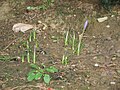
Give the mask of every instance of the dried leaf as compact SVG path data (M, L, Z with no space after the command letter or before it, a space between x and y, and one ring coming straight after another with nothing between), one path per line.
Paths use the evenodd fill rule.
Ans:
M19 32L20 31L24 33L26 33L24 32L33 28L33 25L21 23L16 23L18 24L14 24L12 30L15 32Z

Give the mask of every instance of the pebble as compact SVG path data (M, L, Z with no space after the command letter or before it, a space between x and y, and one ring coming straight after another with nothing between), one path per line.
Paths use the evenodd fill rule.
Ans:
M98 67L100 65L96 63L96 64L93 65L96 67Z
M114 17L116 15L111 15L111 17Z
M113 81L110 82L111 85L115 85L117 83Z
M115 59L116 61L116 57L112 57L113 62Z
M107 17L102 17L97 19L99 23L100 22L103 22L107 20L109 18Z
M110 28L110 25L105 26L108 28Z

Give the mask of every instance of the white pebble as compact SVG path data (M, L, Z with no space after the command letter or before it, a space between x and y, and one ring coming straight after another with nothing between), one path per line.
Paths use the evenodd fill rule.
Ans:
M110 25L105 26L108 28L110 28Z
M107 17L102 17L97 19L99 23L100 22L103 22L107 20L109 18Z
M96 63L96 64L93 65L96 67L100 66Z
M117 83L113 81L110 82L111 85L115 85Z

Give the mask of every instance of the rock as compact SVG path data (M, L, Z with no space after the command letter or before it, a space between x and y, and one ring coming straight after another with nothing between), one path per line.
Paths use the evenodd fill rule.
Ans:
M103 22L107 20L109 18L107 17L104 17L96 19L99 21L97 22Z
M19 32L20 31L24 33L28 30L33 29L33 25L21 23L16 23L18 24L14 24L12 30L15 32Z

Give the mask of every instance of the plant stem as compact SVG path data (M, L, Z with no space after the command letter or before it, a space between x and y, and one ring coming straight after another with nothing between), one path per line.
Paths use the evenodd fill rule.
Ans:
M79 43L78 44L77 55L80 55L80 51L81 43L83 35L83 32L80 36L79 34Z
M36 45L34 45L34 49L33 56L33 63L37 62L36 61Z
M22 54L22 64L24 61L24 54Z
M75 47L75 32L73 32L73 36L72 45L72 49L74 53Z
M65 42L65 46L68 45L68 37L69 31L66 32Z
M27 40L27 58L29 64L30 62L30 58L29 47L29 42Z

